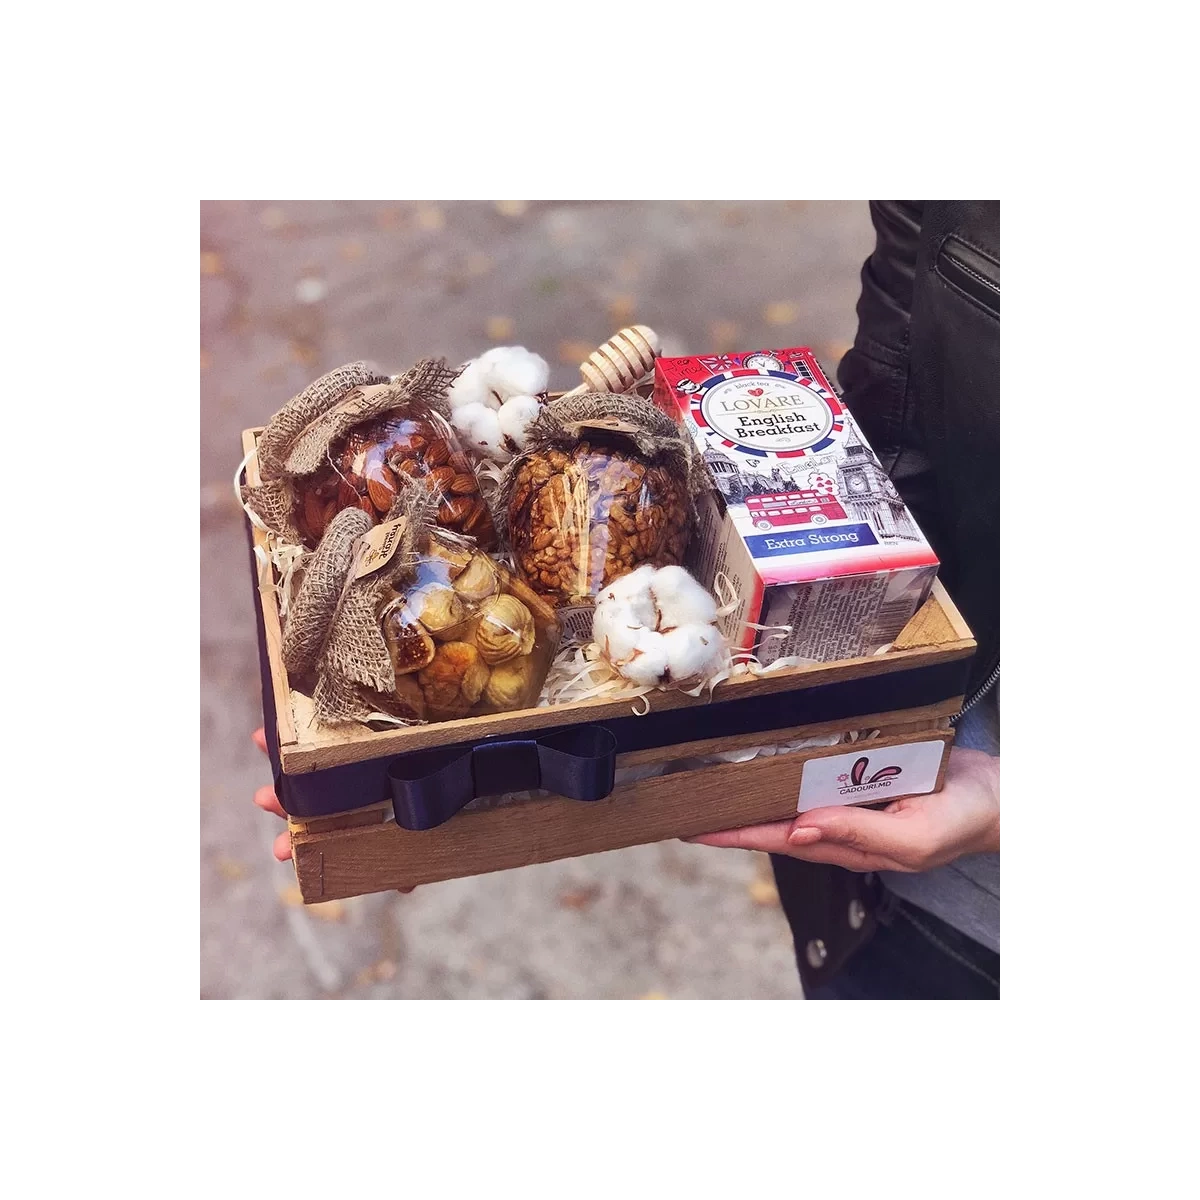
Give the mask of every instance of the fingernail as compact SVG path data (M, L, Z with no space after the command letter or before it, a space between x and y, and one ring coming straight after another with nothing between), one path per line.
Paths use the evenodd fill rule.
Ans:
M788 835L788 843L794 845L804 845L811 844L819 840L821 836L821 829L814 827L797 827Z

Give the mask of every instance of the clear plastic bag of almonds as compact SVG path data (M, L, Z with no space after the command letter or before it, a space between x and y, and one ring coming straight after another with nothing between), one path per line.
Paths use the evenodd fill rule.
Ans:
M516 570L532 589L556 606L562 625L572 640L588 641L595 598L607 583L645 563L656 566L681 565L693 525L694 451L670 418L639 397L595 393L549 403L531 430L527 449L507 470L502 491Z
M450 423L447 391L456 374L440 360L425 360L393 380L362 363L349 364L322 377L277 412L258 440L260 487L242 489L245 501L278 536L314 549L336 515L348 508L358 508L375 522L385 517L395 501L402 476L418 481L437 503L436 519L443 527L474 538L484 550L498 545L497 531L471 462Z
M403 723L433 722L535 706L558 644L559 629L553 608L471 539L435 525L436 504L423 494L418 504L405 503L403 492L384 523L374 527L361 508L338 513L321 541L289 616L283 646L285 667L310 685L317 719L327 725L370 720L380 714Z

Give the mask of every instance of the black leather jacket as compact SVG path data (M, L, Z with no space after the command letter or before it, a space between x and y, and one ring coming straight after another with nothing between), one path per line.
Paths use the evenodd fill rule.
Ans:
M940 557L940 577L974 632L978 646L967 697L987 683L999 666L999 205L996 201L880 201L870 204L877 245L863 267L857 338L837 369L846 402ZM776 871L782 901L795 938L802 979L807 987L828 979L873 931L878 886L871 878L836 868L777 858ZM866 921L847 919L855 901L866 909ZM819 940L824 955L806 953L813 940Z

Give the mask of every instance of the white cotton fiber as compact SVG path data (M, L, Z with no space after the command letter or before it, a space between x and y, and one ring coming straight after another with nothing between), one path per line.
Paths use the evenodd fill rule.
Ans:
M696 677L712 675L716 671L724 657L724 641L719 631L714 625L701 623L680 625L661 635L666 653L670 679L674 682L681 682Z
M514 395L503 402L498 413L499 425L507 449L514 452L524 450L526 444L529 428L539 415L541 406L535 395Z
M619 668L621 674L632 682L642 686L655 686L663 682L663 677L667 669L668 659L663 635L659 634L647 629L641 629L636 636L633 652Z
M681 566L666 566L656 572L651 583L651 591L660 615L658 629L665 630L688 624L707 624L717 621L717 606L709 592Z
M484 404L472 402L453 409L452 416L455 427L466 442L484 457L505 460L508 456L504 449L498 413Z
M488 351L478 360L486 369L489 387L499 394L501 400L518 395L535 395L546 391L549 379L549 366L544 358L522 347L497 347Z
M478 404L494 409L498 408L500 402L490 391L488 367L480 359L475 359L467 362L458 376L448 390L447 397L452 410L470 404Z

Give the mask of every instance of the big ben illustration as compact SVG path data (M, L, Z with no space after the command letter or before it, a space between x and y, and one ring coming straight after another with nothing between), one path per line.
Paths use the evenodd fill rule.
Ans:
M839 496L861 522L869 524L878 536L885 539L900 538L919 540L920 536L908 515L904 504L890 479L875 459L869 447L861 440L854 425L850 423L843 446L843 455L837 466Z

